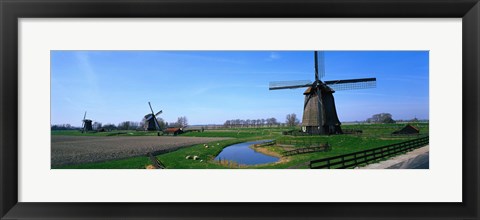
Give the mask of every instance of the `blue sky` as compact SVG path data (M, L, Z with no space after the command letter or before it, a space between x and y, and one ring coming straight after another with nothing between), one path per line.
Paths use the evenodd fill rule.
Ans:
M164 110L160 116L168 122L175 122L179 116L187 116L189 124L221 124L230 119L258 119L274 117L283 123L287 114L294 113L301 119L303 111L304 89L268 90L269 81L300 80L314 80L313 51L51 51L51 123L80 126L84 112L88 111L87 118L106 124L111 123L117 124L123 121L141 121L142 117L150 111L147 102L151 101L154 111ZM394 119L429 119L429 58L428 51L325 51L325 80L377 77L377 87L372 89L338 91L334 93L338 115L341 122L367 119L374 114L386 112L392 114Z

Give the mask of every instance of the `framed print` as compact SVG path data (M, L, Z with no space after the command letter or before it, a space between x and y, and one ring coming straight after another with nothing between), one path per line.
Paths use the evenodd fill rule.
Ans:
M40 1L2 1L1 144L1 219L39 218L127 218L131 219L234 218L258 219L289 218L348 219L371 218L399 219L416 218L443 219L478 219L478 52L479 1L312 1L294 2L289 0L251 2L225 1L69 1Z

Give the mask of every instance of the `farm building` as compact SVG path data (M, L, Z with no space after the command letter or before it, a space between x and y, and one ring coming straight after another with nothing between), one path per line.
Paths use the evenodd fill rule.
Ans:
M409 124L406 125L406 126L399 130L392 133L394 135L412 135L419 134L419 129Z
M165 128L164 133L168 135L171 134L175 136L179 134L182 134L183 132L182 128L181 128L170 127L166 129Z
M184 133L185 132L202 132L204 131L204 127L202 126L188 126L186 127L185 127L182 129Z

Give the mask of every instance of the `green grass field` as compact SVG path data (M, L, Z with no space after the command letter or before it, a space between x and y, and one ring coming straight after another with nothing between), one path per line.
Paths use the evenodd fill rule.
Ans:
M308 162L313 160L350 153L405 141L420 137L418 136L392 136L391 133L402 128L406 124L353 124L351 125L342 125L342 129L351 129L362 130L362 134L351 134L324 136L302 136L282 135L283 131L291 130L293 128L246 128L234 129L206 130L203 132L190 132L181 135L183 136L206 137L229 137L234 139L208 143L209 148L205 148L202 144L192 146L180 149L176 151L156 156L165 165L167 169L205 169L246 168L271 169L294 168L308 168ZM240 165L233 163L221 164L213 159L226 147L236 143L268 139L277 140L278 145L261 147L277 155L286 150L307 147L317 143L327 143L332 146L332 150L327 152L318 152L291 156L282 158L281 162L261 165L250 166ZM151 163L147 157L136 157L132 158L105 162L60 167L62 168L81 169L135 169L144 168ZM149 135L156 135L156 132L121 131L90 133L83 134L78 131L52 131L52 135L75 135L108 136L121 132L121 135L132 135L136 136ZM420 136L429 135L429 123L414 123L413 125L420 129ZM188 155L192 156L194 155L199 156L199 160L185 159Z

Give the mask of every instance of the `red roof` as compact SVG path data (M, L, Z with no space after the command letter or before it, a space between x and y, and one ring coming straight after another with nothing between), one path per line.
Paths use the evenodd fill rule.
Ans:
M171 133L176 132L180 130L180 128L168 128L164 130L166 131L164 132L169 132L167 133L173 132Z

